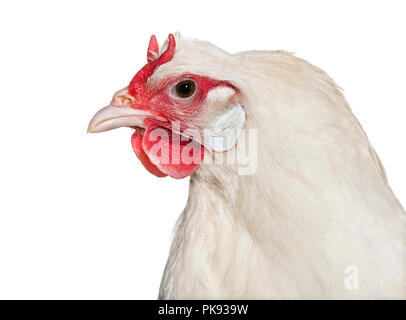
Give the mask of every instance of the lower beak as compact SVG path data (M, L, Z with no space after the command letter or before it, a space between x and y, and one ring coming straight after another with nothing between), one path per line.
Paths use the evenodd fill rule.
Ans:
M117 107L113 105L108 105L96 113L91 120L88 126L87 133L95 133L102 132L110 130L121 127L144 127L144 122L145 118L158 118L150 113L144 110L135 109L131 107Z

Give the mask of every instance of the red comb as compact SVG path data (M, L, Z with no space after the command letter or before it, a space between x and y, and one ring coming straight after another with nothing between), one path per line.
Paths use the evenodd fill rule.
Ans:
M129 87L129 93L134 96L139 89L144 87L147 80L153 73L157 67L171 60L175 52L176 42L173 34L169 34L168 39L169 40L167 49L157 58L154 60L149 60L148 56L148 63L140 70L136 74L131 81ZM157 48L155 52L155 50L158 46L155 36L152 36L150 41L148 51L151 47L153 53L157 52Z
M158 57L159 49L158 43L156 38L155 35L152 35L150 39L150 40L147 53L147 61L150 62L154 60Z

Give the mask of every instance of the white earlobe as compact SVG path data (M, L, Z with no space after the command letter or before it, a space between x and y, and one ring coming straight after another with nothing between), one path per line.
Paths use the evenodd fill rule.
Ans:
M226 110L215 115L209 122L208 126L204 132L205 138L205 142L206 146L217 152L223 152L233 148L237 141L245 122L245 110L240 104L236 104Z

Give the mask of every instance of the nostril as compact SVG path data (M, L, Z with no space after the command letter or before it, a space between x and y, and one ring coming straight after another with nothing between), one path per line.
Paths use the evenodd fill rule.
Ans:
M127 107L131 105L134 100L133 98L126 95L119 95L115 97L114 98L112 104L116 107Z
M132 101L133 100L129 97L124 95L122 95L118 97L118 101L123 104L127 103L131 103Z

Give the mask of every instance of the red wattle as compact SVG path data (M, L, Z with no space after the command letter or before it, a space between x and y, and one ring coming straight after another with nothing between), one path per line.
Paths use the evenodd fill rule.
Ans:
M146 169L153 174L159 177L163 177L168 175L174 178L179 179L184 178L192 174L198 167L202 161L204 156L204 147L195 141L189 140L185 141L180 135L173 132L169 129L160 126L158 121L148 121L146 130L143 135L137 130L132 137L132 144L134 151Z
M151 173L158 177L166 177L167 175L159 170L149 159L147 154L146 154L142 148L142 142L143 136L139 131L135 131L132 136L131 139L131 143L134 151L138 158L147 170Z

